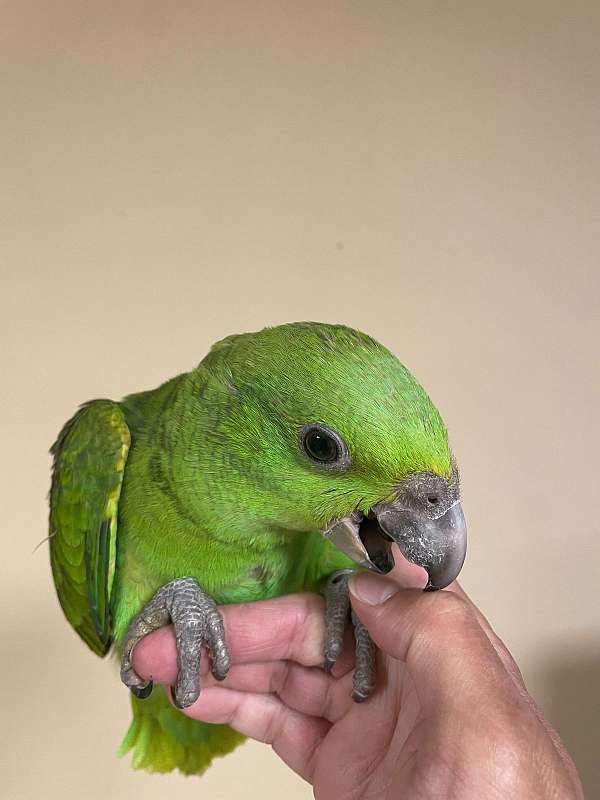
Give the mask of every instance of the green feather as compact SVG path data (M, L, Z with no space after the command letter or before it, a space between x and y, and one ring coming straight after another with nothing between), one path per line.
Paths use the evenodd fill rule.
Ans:
M110 401L98 400L83 406L63 428L51 450L54 460L50 502L50 552L52 569L59 600L67 618L85 642L99 655L105 655L111 644L111 620L109 606L115 570L116 548L117 511L125 464L130 444L130 436L123 414L118 405Z
M210 764L213 758L227 754L244 741L245 737L226 726L200 723L185 716L171 705L162 687L156 687L147 700L139 700L132 695L131 700L133 719L118 752L121 757L133 749L134 753L132 764L135 769L142 769L153 772L169 772L176 769L185 774L202 774Z

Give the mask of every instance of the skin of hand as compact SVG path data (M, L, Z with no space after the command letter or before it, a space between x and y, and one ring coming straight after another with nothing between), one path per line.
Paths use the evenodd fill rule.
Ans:
M351 636L332 675L321 669L324 635L323 603L320 597L304 594L222 608L233 665L222 684L213 679L204 658L202 693L196 703L181 713L210 723L226 723L245 735L270 744L281 759L312 785L316 800L405 797L414 800L490 800L509 797L513 800L582 800L583 793L575 768L565 748L528 693L516 663L487 621L456 583L442 592L424 593L416 588L425 584L424 570L396 557L397 568L385 578L363 572L350 580L352 606L378 646L378 684L374 696L360 705L350 699L353 661ZM141 676L171 686L177 675L175 640L171 626L146 636L134 649L134 667Z

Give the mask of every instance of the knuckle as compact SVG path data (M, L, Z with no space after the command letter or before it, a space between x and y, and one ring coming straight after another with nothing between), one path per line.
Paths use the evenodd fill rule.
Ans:
M262 741L269 744L273 744L280 732L283 726L284 716L281 706L275 701L267 708L267 712L265 716L263 732L261 738Z
M292 654L300 663L309 664L315 663L315 657L320 660L324 647L325 623L323 609L323 604L316 596L304 595L304 602L297 604L294 618L292 634L290 641Z
M281 662L274 671L271 677L271 691L278 696L283 699L286 695L289 688L289 684L291 675L291 662Z
M322 714L325 720L333 720L335 716L336 701L335 692L337 684L332 681L326 681L324 689L323 710Z
M453 592L443 591L434 594L422 596L421 606L417 624L417 630L432 636L438 637L441 633L446 632L453 634L471 624L473 619L473 612L468 603Z
M446 615L461 622L473 616L472 610L468 603L464 599L453 592L447 591L441 591L431 597L431 601L432 609L436 616Z
M505 668L509 673L517 682L520 687L525 688L524 678L518 665L514 658L504 643L496 636L494 636L493 642L499 657Z

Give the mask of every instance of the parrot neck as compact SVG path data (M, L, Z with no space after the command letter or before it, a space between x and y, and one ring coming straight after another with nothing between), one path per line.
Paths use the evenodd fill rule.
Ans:
M324 576L351 563L320 535L295 520L285 519L286 509L277 507L277 500L255 490L264 478L251 471L260 468L261 458L239 463L234 455L239 442L229 440L223 428L228 418L227 409L218 407L218 398L207 398L198 382L201 373L180 376L151 392L127 397L123 404L132 437L119 507L118 573L127 580L117 582L133 595L122 606L133 608L169 580L192 575L219 602L241 602L315 587ZM192 409L194 402L203 407Z

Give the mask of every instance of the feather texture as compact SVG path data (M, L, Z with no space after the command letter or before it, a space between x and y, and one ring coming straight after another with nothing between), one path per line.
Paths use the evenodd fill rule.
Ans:
M124 470L130 443L130 434L119 405L108 400L97 400L85 405L66 423L51 450L54 458L50 503L50 552L53 575L60 603L68 620L88 646L99 655L106 655L112 640L110 601L115 570L118 506Z
M447 477L452 474L452 461L444 422L423 389L392 353L365 334L345 327L313 323L296 323L223 339L196 368L150 391L127 396L119 403L99 399L83 406L64 427L52 449L54 465L50 502L50 552L57 593L68 620L93 651L104 656L113 641L118 652L130 621L165 583L186 576L193 577L219 604L244 602L317 588L324 577L353 563L320 534L329 522L393 497L401 480L411 472L429 471ZM231 751L243 738L226 726L211 726L191 720L172 707L158 686L147 700L132 699L134 718L120 751L133 751L133 766L154 771L203 772L213 756ZM300 447L300 431L313 422L328 426L347 446L348 467L336 473L313 464Z

